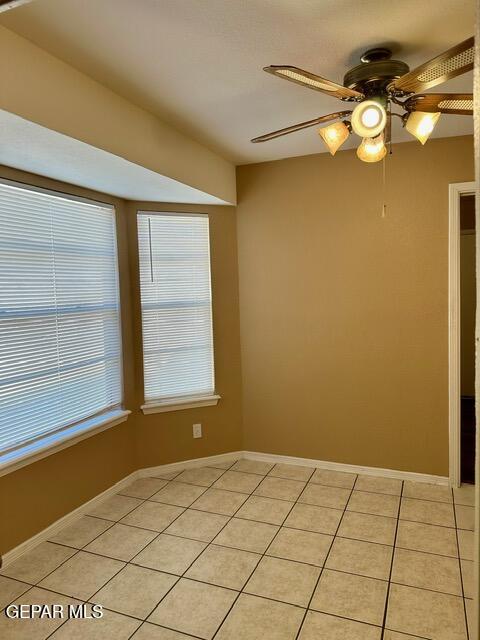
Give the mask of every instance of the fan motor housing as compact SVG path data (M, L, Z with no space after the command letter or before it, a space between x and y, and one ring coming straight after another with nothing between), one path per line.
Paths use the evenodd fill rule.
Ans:
M376 48L368 51L361 57L362 63L349 70L344 77L343 86L359 91L367 97L385 92L387 86L395 79L409 72L409 66L402 61L394 60L391 59L391 50L384 48Z

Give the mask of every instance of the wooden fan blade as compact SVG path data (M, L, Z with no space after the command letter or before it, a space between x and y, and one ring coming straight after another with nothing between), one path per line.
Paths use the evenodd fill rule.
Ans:
M364 97L362 93L356 91L338 84L312 73L293 66L272 65L264 67L264 71L290 81L323 93L342 99L342 98L359 99Z
M405 101L404 105L408 111L438 112L448 114L469 115L473 115L473 94L451 94L445 93L443 94L421 94L413 96Z
M426 90L473 69L474 57L474 38L472 37L455 46L436 57L397 79L389 85L388 89L400 90L406 92L417 92Z
M279 130L274 131L252 139L251 142L255 143L267 141L293 132L320 124L350 115L353 111L349 110L334 113L319 117L315 119L296 124Z

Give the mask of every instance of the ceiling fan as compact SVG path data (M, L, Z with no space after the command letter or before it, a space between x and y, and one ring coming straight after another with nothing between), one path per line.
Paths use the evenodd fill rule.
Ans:
M392 53L388 48L379 47L368 50L361 56L361 63L347 72L341 85L309 72L290 65L274 65L263 68L269 73L311 89L333 96L345 102L359 103L352 109L339 111L274 131L252 139L253 143L264 142L302 129L333 121L337 122L319 129L319 133L333 156L353 131L363 139L356 152L360 159L367 162L377 162L385 156L387 151L385 144L391 137L391 116L400 117L404 127L424 145L442 114L473 115L473 94L421 93L472 69L474 61L474 38L472 37L453 47L411 71L406 63L391 59ZM391 112L392 104L403 108L403 113Z

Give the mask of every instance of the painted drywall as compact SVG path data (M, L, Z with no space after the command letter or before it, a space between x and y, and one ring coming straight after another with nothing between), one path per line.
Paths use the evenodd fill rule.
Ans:
M139 468L241 449L241 389L235 208L231 207L211 207L173 206L174 210L200 210L210 215L214 338L217 391L222 397L217 406L145 416L138 408L143 403L140 310L139 306L136 237L136 204L9 168L0 166L0 177L112 203L116 207L123 342L125 407L133 412L127 421L0 478L0 553L6 552ZM204 434L202 439L192 439L192 424L202 422ZM151 204L142 204L140 208L172 209L172 205Z
M416 142L395 145L386 163L386 217L382 217L382 163L370 165L360 162L353 151L340 152L333 158L325 154L295 158L237 168L237 204L243 392L244 449L448 476L448 338L447 333L448 183L473 180L473 142L471 137L433 140L423 147Z
M0 108L23 118L113 154L165 176L177 180L229 203L235 203L235 172L233 164L166 124L150 113L138 107L27 40L0 25L0 75L2 79L2 89L0 93Z

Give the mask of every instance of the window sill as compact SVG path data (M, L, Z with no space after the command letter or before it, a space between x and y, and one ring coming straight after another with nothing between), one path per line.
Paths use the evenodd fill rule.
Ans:
M215 406L222 397L218 395L211 395L209 396L194 396L181 399L171 399L167 401L152 402L142 405L141 408L144 414L149 414L173 411L210 406Z
M102 414L85 420L80 423L70 427L59 433L47 435L35 442L8 453L0 454L0 476L5 475L57 452L93 435L126 421L131 411L122 409L115 409Z

